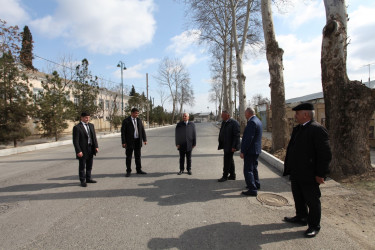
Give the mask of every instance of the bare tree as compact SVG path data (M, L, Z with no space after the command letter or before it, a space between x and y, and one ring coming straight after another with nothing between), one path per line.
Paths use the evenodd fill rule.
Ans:
M323 30L322 48L321 55L322 83L325 103L326 121L326 125L329 131L331 148L333 157L331 164L331 173L333 177L338 178L345 176L365 173L372 170L370 159L369 144L368 138L369 130L369 123L375 109L375 91L367 87L359 81L350 81L347 75L346 63L348 42L347 39L347 14L345 1L329 0L324 0L326 15L326 24Z
M217 120L218 116L221 112L221 108L222 92L222 87L220 79L216 78L213 78L211 83L211 87L210 92L211 92L209 96L209 101L215 103L215 112L216 110L215 116L215 120Z
M185 67L179 59L170 59L166 57L160 62L157 75L153 76L158 82L161 86L166 86L169 90L172 103L172 124L174 121L177 107L178 97L179 90L181 86L189 77L189 75Z
M228 51L230 43L231 25L231 15L229 7L228 9L229 0L185 0L185 3L189 4L188 16L191 16L191 21L200 31L200 37L201 41L209 43L215 52L219 50L222 55L219 59L223 62L221 78L222 76L223 94L223 108L229 111L231 102L228 89L229 88L228 84L227 71Z
M250 13L256 10L257 5L254 5L255 1L253 0L248 0L246 4L245 14L245 18L243 26L237 25L238 20L238 16L244 15L239 11L244 9L239 7L246 1L236 0L230 0L230 6L232 18L232 31L234 46L236 53L237 77L238 82L239 98L239 107L240 119L241 133L244 130L246 123L244 114L245 110L246 100L245 83L246 77L243 71L243 57L245 50L246 41L249 36L255 36L255 34L249 34ZM238 29L242 27L242 33L238 33Z
M283 74L283 55L284 51L280 48L276 39L271 8L271 0L261 0L261 7L263 27L264 36L266 47L266 54L269 67L272 108L272 150L276 151L287 146L289 134L288 127L288 123L286 114L285 93Z
M162 85L160 89L159 87L157 91L158 92L160 99L163 110L164 112L164 104L170 97L171 96L166 96L166 92L165 91L162 87Z
M181 118L183 111L183 106L186 105L193 106L195 102L194 91L191 84L190 79L191 78L188 78L184 81L183 81L181 85L178 93L178 101L180 105L180 111L179 109L180 116Z

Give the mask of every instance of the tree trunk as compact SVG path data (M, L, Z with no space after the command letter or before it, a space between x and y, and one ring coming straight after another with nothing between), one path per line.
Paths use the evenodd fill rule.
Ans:
M269 65L270 81L271 94L272 112L272 149L274 152L282 148L286 148L288 142L289 134L286 112L285 96L285 92L283 74L283 50L279 48L274 29L271 5L271 0L262 0L261 4L263 28L266 47L267 60Z
M231 34L231 40L229 52L230 57L229 58L229 81L228 86L229 104L229 113L233 118L233 107L232 90L232 77L233 59L232 61L233 53L233 44L232 39L233 41L233 37Z
M322 80L323 90L325 103L326 123L330 136L330 142L333 158L330 166L331 176L338 179L346 176L360 174L370 171L372 169L370 160L369 143L368 139L370 119L375 109L375 92L358 81L350 81L347 75L346 67L347 51L347 16L345 2L333 0L324 0L326 11L326 24L323 31L323 36L321 58Z
M243 54L245 49L247 33L248 29L249 21L251 6L254 1L248 0L247 5L247 10L245 23L242 35L242 43L240 47L238 36L237 33L236 12L235 8L236 8L235 4L233 0L230 1L232 16L232 32L234 45L236 52L237 74L238 85L239 95L239 116L240 130L242 135L246 125L246 121L244 113L245 113L246 99L245 82L246 78L243 72L243 60L242 62Z
M227 44L225 40L224 42L223 51L224 53L223 60L223 73L222 77L223 83L223 110L225 110L229 112L229 104L227 79Z

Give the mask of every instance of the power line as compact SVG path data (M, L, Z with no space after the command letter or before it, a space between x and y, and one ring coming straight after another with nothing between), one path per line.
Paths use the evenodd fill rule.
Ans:
M59 63L53 61L49 59L44 58L35 54L33 54L33 56L41 59L54 64L59 66L62 67L69 69L73 71L75 71L75 69ZM101 77L96 76L97 78L110 83L117 84L115 85L120 84L120 83L105 79ZM137 86L137 89L141 89L141 91L146 91L146 89L145 87ZM128 85L130 84L126 84L126 86L130 88L132 86L130 85L134 85L134 84ZM151 90L157 91L157 89L151 88Z
M41 59L54 64L65 68L69 69L73 71L76 69L72 68L71 68L67 66L53 61L39 56L34 54L32 55L34 56ZM110 83L119 84L118 82L114 82L110 80L105 79L101 77L96 76L97 78Z

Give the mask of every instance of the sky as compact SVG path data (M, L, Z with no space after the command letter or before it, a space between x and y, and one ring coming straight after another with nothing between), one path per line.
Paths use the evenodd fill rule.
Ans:
M157 74L158 65L164 57L178 58L187 66L195 94L195 106L186 106L184 111L193 113L202 112L215 112L215 104L209 102L210 80L211 74L209 69L210 57L205 46L198 43L199 37L190 31L195 28L188 24L189 22L185 14L186 8L180 1L167 0L0 0L0 19L7 21L7 25L18 25L21 31L26 24L33 35L35 58L32 63L39 70L46 73L51 69L51 61L59 63L64 56L78 63L85 58L89 61L89 68L93 75L98 76L110 86L121 86L121 72L117 65L120 61L124 63L127 69L123 71L123 83L127 92L133 84L136 91L146 93L146 74L148 74L149 94L153 99L155 106L162 104L159 90L163 89L154 78ZM325 22L325 8L322 0L290 0L288 5L273 8L273 13L276 35L279 45L283 50L285 93L286 100L322 91L320 61L322 37L322 32ZM375 0L346 0L349 21L348 26L349 39L347 65L348 75L351 80L361 80L366 83L369 78L375 80ZM244 64L244 71L246 78L246 94L249 101L256 93L270 98L268 63L264 53L248 54ZM164 105L171 112L171 103L167 100Z

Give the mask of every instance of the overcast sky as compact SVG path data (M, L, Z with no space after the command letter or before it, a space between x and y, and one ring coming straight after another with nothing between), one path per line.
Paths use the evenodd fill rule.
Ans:
M200 112L215 111L214 103L208 103L208 92L210 88L209 55L205 53L206 48L196 43L198 37L188 30L187 21L184 15L185 6L169 0L0 0L0 19L7 21L9 25L17 25L22 29L27 24L32 32L34 43L34 66L45 73L49 68L48 63L39 57L57 62L64 56L70 56L75 61L80 61L84 58L89 59L89 67L93 74L110 81L112 85L119 84L121 80L120 70L116 66L120 59L128 67L124 72L124 84L129 89L133 84L137 92L146 91L146 73L149 73L149 95L153 97L156 105L160 104L159 87L154 78L160 60L167 56L180 58L188 67L196 97L196 105L185 109L189 112ZM321 33L325 23L325 11L323 1L313 0L291 0L289 6L283 6L282 10L274 9L274 21L279 45L284 51L284 77L286 98L288 99L322 91L320 61L322 37ZM347 64L349 79L367 82L369 77L369 67L364 65L371 64L371 79L375 80L375 0L351 0L347 2L349 15L348 32L350 39ZM264 53L257 56L250 55L245 63L246 87L247 99L256 94L261 94L266 97L270 97L268 65Z

